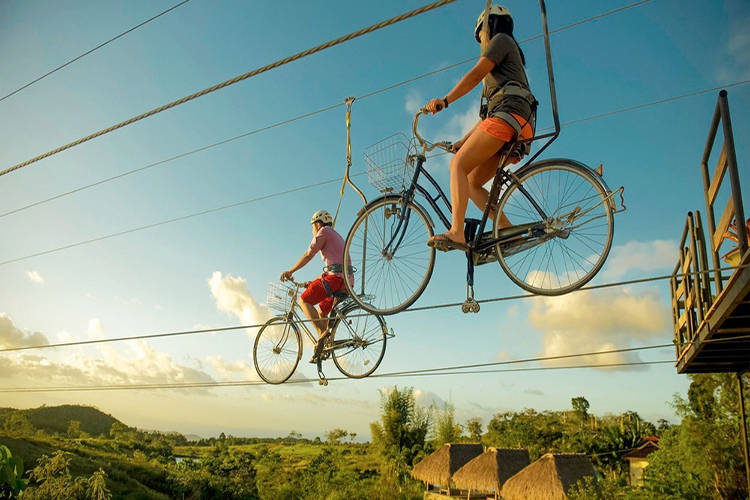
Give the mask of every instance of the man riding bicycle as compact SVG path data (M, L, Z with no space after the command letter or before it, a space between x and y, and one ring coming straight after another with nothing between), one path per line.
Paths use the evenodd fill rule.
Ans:
M285 281L293 278L293 273L302 268L319 252L326 266L321 276L308 284L306 290L301 294L299 303L306 316L310 319L318 334L318 341L315 347L314 354L310 362L315 363L323 348L325 338L328 334L328 316L334 304L334 293L344 289L344 273L343 258L345 241L332 227L333 218L327 210L319 210L313 214L311 221L313 238L307 251L302 255L294 266L281 274L280 281ZM354 281L350 261L347 265L350 283ZM314 306L319 304L320 312Z

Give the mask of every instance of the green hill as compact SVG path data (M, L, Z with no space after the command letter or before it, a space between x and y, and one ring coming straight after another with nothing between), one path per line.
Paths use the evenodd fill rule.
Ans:
M110 415L104 413L93 407L78 405L63 405L61 406L43 406L38 408L21 410L9 408L0 408L0 420L5 420L14 413L18 413L26 417L36 429L41 429L50 433L66 433L71 420L80 422L80 430L94 436L108 434L112 424L119 421Z

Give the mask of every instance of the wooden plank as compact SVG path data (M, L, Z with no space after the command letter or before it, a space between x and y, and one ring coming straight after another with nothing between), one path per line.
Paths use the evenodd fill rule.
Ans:
M724 236L734 216L734 206L732 197L730 197L719 222L717 225L715 233L712 235L714 251L718 251Z
M685 279L683 279L680 284L677 288L675 298L679 300L680 298L684 296L685 292Z
M708 203L713 204L720 188L728 164L726 156L726 144L724 144L721 151L715 172L708 191Z
M685 310L681 316L679 318L677 324L677 328L680 329L684 326L686 321L687 321L689 310Z
M696 298L695 289L691 289L690 293L687 296L685 300L685 309L693 309L694 307L695 300Z
M690 272L690 267L692 263L692 256L688 253L682 265L682 274L686 274ZM688 279L687 275L682 279Z

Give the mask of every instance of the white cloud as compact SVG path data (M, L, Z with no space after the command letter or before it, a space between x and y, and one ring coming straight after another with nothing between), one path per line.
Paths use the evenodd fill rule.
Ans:
M63 331L61 331L56 334L58 341L63 343L65 342L69 342L73 341L73 337L69 332Z
M107 344L99 346L94 358L88 355L84 349L57 352L54 359L40 354L24 352L8 354L0 358L0 378L22 378L24 385L90 385L207 382L214 380L207 373L176 363L169 354L154 350L148 343L141 341L128 343L132 352L124 353ZM8 347L49 343L43 333L25 334L14 326L8 315L0 314L0 345ZM100 320L92 319L89 323L89 336L104 336ZM71 338L67 332L60 332L57 337L63 340Z
M450 119L441 133L441 137L444 136L453 141L460 139L475 126L479 119L477 108L476 106L470 106L465 112L453 115ZM450 139L454 137L456 139Z
M538 389L537 389L528 388L523 391L526 394L538 396L543 396L544 394L544 392Z
M677 262L679 256L676 242L669 240L656 240L641 242L633 240L623 245L614 246L611 250L601 277L608 279L617 279L634 270L642 271L671 270Z
M29 280L35 283L42 285L45 283L45 280L37 271L33 270L35 271L26 271L26 274Z
M40 332L25 332L16 327L10 317L5 313L0 313L0 348L10 348L49 344L48 340L46 336Z
M97 318L93 318L89 320L88 327L87 331L89 339L103 339L104 337L103 329L101 321Z
M211 293L215 300L217 308L221 311L233 314L244 324L262 324L272 317L272 313L266 305L258 303L251 295L247 286L247 281L243 278L229 275L223 276L220 271L215 271L208 281ZM253 340L258 329L248 329L248 336Z
M219 355L215 356L210 356L206 357L206 360L213 369L221 376L222 380L260 380L254 367L243 361L239 360L232 362L227 362L222 356Z
M725 83L729 81L744 80L750 78L750 31L746 28L750 22L750 15L747 9L747 2L743 0L726 0L723 5L729 16L729 22L727 28L727 39L726 46L722 48L720 55L717 59L719 67L717 73L718 82Z
M529 313L529 321L533 327L542 333L543 356L553 356L618 349L634 344L642 344L657 338L671 338L668 308L658 297L656 291L646 291L636 295L627 289L612 291L581 291L558 297L536 298ZM574 363L569 359L546 362L550 365L618 363L640 360L636 352L572 358Z
M426 101L418 91L414 90L410 90L406 95L405 104L405 110L410 116L414 116L417 112L426 102Z

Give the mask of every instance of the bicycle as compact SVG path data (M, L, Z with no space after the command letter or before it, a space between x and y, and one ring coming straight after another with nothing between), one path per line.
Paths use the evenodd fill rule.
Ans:
M557 138L560 129L544 1L540 0L552 107L556 131L520 141L517 136L500 151L500 162L490 190L489 200L481 219L466 219L464 231L467 244L467 297L461 308L464 313L479 312L479 304L474 298L474 267L497 260L504 272L520 287L534 294L559 295L575 290L591 280L603 265L610 250L614 227L614 214L625 210L623 186L612 192L602 178L601 166L596 171L577 161L568 159L550 159L532 163ZM419 117L427 111L422 108L415 116L412 127L414 139L423 149L417 153L415 143L393 136L372 146L365 154L368 165L368 181L383 194L361 209L346 238L344 256L359 268L359 292L369 296L367 303L358 299L352 284L346 282L346 289L365 310L384 315L400 312L414 303L426 288L434 269L435 249L427 246L435 225L426 209L416 201L416 194L422 195L446 228L450 228L451 204L442 189L424 167L427 152L437 148L450 152L452 146L447 142L430 143L419 135L417 128ZM514 173L505 168L512 157L522 158L524 145L543 138L551 139ZM436 191L435 196L418 181L425 177ZM512 227L502 227L501 220L503 213L513 222ZM485 232L490 213L494 213L493 229ZM447 217L438 204L441 199L448 209ZM621 208L617 207L614 196L620 194Z
M326 386L328 382L322 370L322 362L331 357L339 372L350 378L364 378L373 373L382 361L385 352L387 339L394 334L388 331L382 316L363 311L361 305L344 292L334 292L334 303L328 318L328 334L321 353L316 362L320 384ZM268 320L259 331L254 342L253 355L255 368L261 379L270 384L281 384L292 376L302 356L302 341L300 327L314 347L318 337L306 326L307 320L301 317L296 309L299 292L307 286L289 279L289 283L269 283L267 305L283 313ZM361 302L366 303L366 297L358 297Z

